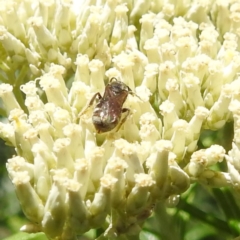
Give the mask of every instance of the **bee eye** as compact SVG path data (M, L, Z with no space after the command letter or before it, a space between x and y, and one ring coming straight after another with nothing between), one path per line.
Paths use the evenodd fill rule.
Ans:
M119 94L123 92L124 90L124 89L117 87L116 87L112 89L113 92L117 94Z
M118 81L119 82L112 82L111 84L111 88L112 92L114 92L116 94L120 94L124 91L128 91L127 92L129 91L127 86L123 83Z

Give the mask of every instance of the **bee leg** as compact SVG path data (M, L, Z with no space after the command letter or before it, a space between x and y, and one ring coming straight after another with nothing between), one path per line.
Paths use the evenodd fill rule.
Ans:
M130 109L126 108L123 108L122 111L122 113L126 113L126 114L121 120L116 129L116 132L120 129L122 125L126 120L130 113Z
M94 94L90 101L84 109L80 112L78 116L79 118L84 114L86 113L89 108L90 107L91 107L96 99L97 97L99 100L103 98L102 97L100 93L98 92Z

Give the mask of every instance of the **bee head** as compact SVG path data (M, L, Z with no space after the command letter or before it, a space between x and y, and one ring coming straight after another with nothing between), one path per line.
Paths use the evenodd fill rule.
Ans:
M124 83L120 81L119 81L115 78L114 77L112 78L111 79L108 85L109 85L109 87L114 94L116 95L120 94L124 92L131 93L129 94L133 93L131 89Z

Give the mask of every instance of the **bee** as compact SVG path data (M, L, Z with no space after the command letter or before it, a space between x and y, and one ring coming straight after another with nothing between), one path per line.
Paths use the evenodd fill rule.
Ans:
M134 92L124 83L120 81L113 77L110 80L105 89L103 96L98 92L94 94L87 108L94 104L94 100L99 99L93 111L92 117L92 121L97 133L104 133L113 130L115 127L117 132L118 131L127 118L130 113L130 109L122 107L127 98L129 94L134 95ZM122 118L122 114L126 115Z

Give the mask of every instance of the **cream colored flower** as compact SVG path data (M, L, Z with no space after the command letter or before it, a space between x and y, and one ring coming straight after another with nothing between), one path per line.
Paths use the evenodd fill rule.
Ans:
M0 66L1 77L0 94L9 123L0 123L0 136L16 149L16 155L7 161L7 169L14 186L24 213L31 223L24 225L21 230L28 232L43 232L51 239L71 239L94 228L104 228L103 236L116 239L122 235L126 236L138 235L144 220L150 216L155 204L159 202L173 206L178 203L179 195L188 189L192 181L215 187L230 186L239 192L240 177L239 156L239 93L240 79L237 74L240 69L240 51L239 4L235 1L176 1L174 5L166 1L83 1L26 1L9 1L1 0L0 5L0 48L2 64ZM127 97L124 106L132 111L118 131L114 130L103 134L97 134L91 119L93 108L87 108L89 102L97 91L102 95L108 82L113 77L129 86L135 94ZM202 129L216 130L222 128L227 121L234 121L233 149L227 155L223 147L214 145L207 149L197 150L197 145ZM229 173L212 170L211 167L217 163L226 160L229 168Z

